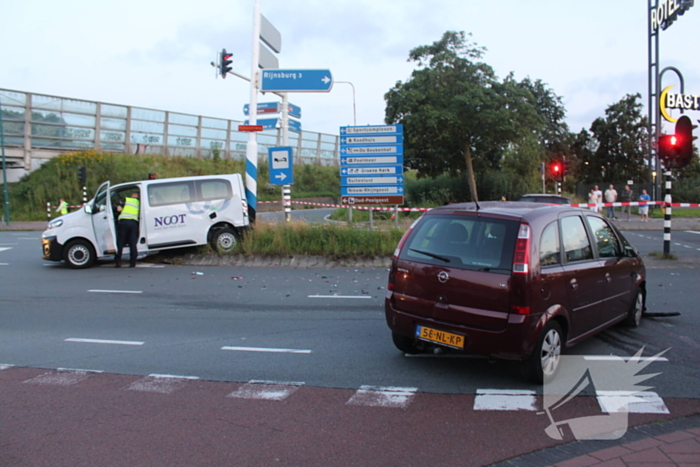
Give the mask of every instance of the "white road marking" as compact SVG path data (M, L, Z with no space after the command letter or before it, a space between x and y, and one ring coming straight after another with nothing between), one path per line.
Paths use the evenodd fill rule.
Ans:
M271 348L250 347L232 346L225 346L220 349L223 350L240 351L257 352L280 353L311 354L313 350L297 349Z
M15 365L7 364L0 364L0 371L5 370L14 366Z
M511 411L536 411L536 392L529 390L486 389L477 389L477 394L474 401L473 410Z
M389 387L364 385L345 403L348 405L396 408L407 408L412 401L418 388L410 387Z
M598 390L596 393L597 400L602 410L608 413L626 412L627 413L639 413L670 414L669 410L665 405L662 399L657 393L650 391L634 392L636 391L606 391Z
M68 338L64 340L67 342L92 343L101 344L105 344L128 345L137 346L144 345L144 342L134 341L110 340L97 339L79 338Z
M373 296L363 295L358 296L354 295L308 295L308 298L330 298L351 299L371 299L372 297Z
M228 395L227 397L248 399L271 400L275 400L280 401L285 399L295 392L306 383L302 382L282 382L259 380L252 380L247 383Z
M58 369L58 370L48 372L31 379L25 381L22 383L44 385L67 386L76 384L88 378L91 372L78 370L62 370Z
M586 355L583 356L584 360L595 361L610 361L617 360L621 359L625 361L629 361L638 357L623 356L605 355ZM648 360L655 361L664 362L668 362L668 359L665 357L642 357L638 359L640 363Z
M0 266L9 266L9 263L0 263Z
M689 230L684 232L695 234L700 234L700 231L691 231Z
M0 247L0 252L8 250L10 250L13 248L9 247Z
M186 382L199 379L198 377L169 375L151 374L129 385L126 389L136 391L161 393L162 394L170 394L183 386Z
M88 292L95 293L114 293L133 294L141 294L142 292L143 291L138 291L118 290L110 290L90 289L92 290L88 290Z

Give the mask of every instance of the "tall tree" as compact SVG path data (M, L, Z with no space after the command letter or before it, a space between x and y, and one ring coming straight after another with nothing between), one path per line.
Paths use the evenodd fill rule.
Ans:
M642 96L638 93L633 95L628 94L618 102L609 106L605 112L605 118L599 117L592 124L590 130L595 143L589 142L588 149L596 148L581 158L586 166L584 182L623 180L646 180L646 159L648 143L647 120L642 114L643 106L639 100Z
M387 103L385 120L387 124L400 123L405 126L405 164L425 176L435 176L447 172L453 175L465 169L472 199L478 200L475 172L475 165L482 167L498 167L505 149L541 127L544 122L537 111L532 93L509 77L502 82L497 79L492 67L480 61L485 49L467 40L464 32L447 31L442 38L431 45L417 47L410 51L408 60L417 63L418 67L406 82L399 82L384 96Z

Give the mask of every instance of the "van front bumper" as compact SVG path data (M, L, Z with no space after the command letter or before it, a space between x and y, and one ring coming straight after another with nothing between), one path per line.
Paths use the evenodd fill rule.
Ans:
M43 254L42 258L46 260L55 261L61 261L63 257L63 245L58 242L56 236L42 238L42 250Z

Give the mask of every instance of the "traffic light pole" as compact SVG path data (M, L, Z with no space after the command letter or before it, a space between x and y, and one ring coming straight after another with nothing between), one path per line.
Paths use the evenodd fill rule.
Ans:
M9 199L9 195L6 172L6 161L5 157L4 136L4 131L2 119L2 108L0 105L0 149L2 157L3 186L4 199L5 221L6 225L10 227L10 216Z
M664 202L664 230L663 237L664 241L663 248L663 254L664 258L669 258L670 256L671 233L672 201L672 185L671 172L670 170L664 173L666 180L666 192Z

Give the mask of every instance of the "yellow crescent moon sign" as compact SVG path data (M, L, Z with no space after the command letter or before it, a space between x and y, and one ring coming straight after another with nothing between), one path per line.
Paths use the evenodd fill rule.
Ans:
M661 113L666 120L672 123L677 122L677 119L672 118L667 112L666 107L666 96L669 90L676 85L671 85L664 88L660 96L659 104L659 108Z

